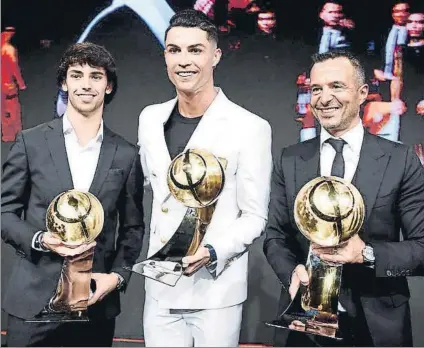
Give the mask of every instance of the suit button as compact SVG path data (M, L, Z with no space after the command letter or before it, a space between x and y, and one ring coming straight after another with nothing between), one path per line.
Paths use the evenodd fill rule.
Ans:
M386 275L390 277L391 275L392 277L392 272L389 270L387 270L386 273Z
M163 213L168 213L169 209L165 206L161 206L163 207L161 209Z

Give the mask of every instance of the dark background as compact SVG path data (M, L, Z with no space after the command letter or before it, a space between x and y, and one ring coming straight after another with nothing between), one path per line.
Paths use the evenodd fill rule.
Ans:
M216 71L216 82L230 99L266 119L270 122L273 130L273 150L276 154L283 147L299 141L299 124L295 121L296 85L296 76L309 68L311 54L316 53L318 45L316 33L318 13L323 3L319 1L294 1L276 0L270 2L276 11L278 26L275 38L237 30L221 37L220 45L224 52L222 60ZM108 5L109 1L57 0L2 1L2 26L15 25L17 30L14 42L19 51L20 65L27 88L20 96L24 129L51 120L54 116L56 94L55 75L58 62L66 47L76 41L85 27L98 12ZM166 101L174 96L173 86L168 82L161 47L144 23L131 10L123 8L108 17L92 31L88 40L105 46L116 58L119 80L119 88L114 101L106 108L104 118L107 125L133 143L137 141L138 116L143 107L150 104ZM254 245L250 254L249 293L244 309L241 337L241 343L272 344L273 330L265 327L263 321L275 319L280 289L279 283L262 255L262 237ZM368 72L381 66L381 58L378 52L391 25L391 1L344 1L345 13L357 22L355 47L362 54ZM409 109L402 117L400 140L409 145L424 143L424 118L415 114L415 106L424 96L423 76L417 75L414 68L406 64L404 69L405 79L403 98ZM123 338L143 338L142 315L144 299L144 282L141 277L133 276L128 290L122 298L122 313L118 318L115 336ZM424 346L424 332L420 329L424 314L422 295L424 288L422 278L410 278L414 346ZM15 259L14 250L2 243L2 262L1 287L3 291ZM370 56L363 51L366 41L374 39L377 45L377 52ZM145 201L146 226L149 226L151 191L147 187ZM10 143L1 143L1 156L3 164L10 147ZM174 0L173 9L190 5L192 1ZM40 48L40 39L54 40L50 48ZM228 45L238 39L242 42L239 50L230 50ZM146 253L148 237L147 229L141 260ZM2 313L1 329L6 330L6 315ZM419 2L410 2L412 12ZM383 86L383 90L387 98L387 88Z

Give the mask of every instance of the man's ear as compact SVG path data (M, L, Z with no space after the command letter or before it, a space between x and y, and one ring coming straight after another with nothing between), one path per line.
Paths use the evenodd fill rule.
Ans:
M369 87L368 84L365 84L361 86L358 91L360 98L360 104L362 105L366 100L368 96L369 91Z
M215 68L219 63L222 56L222 50L220 48L216 48L215 51L213 61L213 67Z
M110 94L113 90L113 84L111 83L109 84L108 85L105 92L106 94Z

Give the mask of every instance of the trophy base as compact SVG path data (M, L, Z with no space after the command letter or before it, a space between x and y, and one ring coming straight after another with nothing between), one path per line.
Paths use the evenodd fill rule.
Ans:
M29 322L86 322L90 321L86 311L64 312L56 313L58 312L52 312L44 311L35 317L24 321Z
M284 317L284 316L277 320L270 322L266 322L265 325L276 328L306 333L329 338L341 341L343 338L341 334L337 324L328 324L317 321L312 318L306 319L306 317L297 317L295 320L295 316L290 316Z
M133 268L123 267L131 271L159 282L174 287L183 274L183 269L182 265L178 262L167 261L163 261L145 260L134 265Z
M302 297L308 292L308 288L302 285L301 285L293 300L284 312L280 315L279 319L265 323L267 326L301 332L321 336L338 340L342 340L343 338L339 329L338 320L337 309L334 308L331 312L322 311L312 308L305 310L302 307ZM337 308L337 301L335 301L336 307Z

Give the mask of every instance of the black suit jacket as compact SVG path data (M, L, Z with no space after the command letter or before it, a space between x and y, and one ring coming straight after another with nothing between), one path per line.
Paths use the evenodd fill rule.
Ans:
M406 276L423 275L424 265L424 170L412 148L392 142L365 132L357 170L352 182L362 194L366 209L365 221L359 237L373 245L375 254L375 270L360 264L348 264L343 267L342 285L340 300L348 312L361 309L364 313L375 345L379 346L412 344L411 329L408 304L409 292ZM276 158L272 183L269 217L264 245L265 255L284 287L288 289L292 273L297 264L305 264L310 244L297 228L294 219L293 209L296 196L302 186L319 175L320 141L318 136L308 141L291 146L283 150L281 156ZM402 229L404 241L400 241L399 229ZM284 290L282 296L288 298Z
M13 268L2 305L5 311L17 317L27 319L33 317L41 311L55 292L61 272L63 258L52 252L42 252L32 249L31 245L34 234L38 231L46 229L46 210L51 201L59 194L73 188L72 178L68 163L64 137L62 119L56 119L20 133L10 151L3 167L1 207L1 233L3 241L12 246L20 257ZM89 191L99 199L104 209L105 217L103 230L96 239L96 245L93 262L93 272L108 273L117 272L128 282L131 273L122 266L133 266L140 252L144 230L142 202L143 198L143 176L137 148L104 126L104 135L96 171ZM120 310L119 295L118 291L113 291L102 300L89 308L89 315L94 317L111 318L119 314Z

